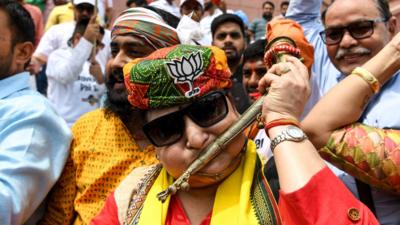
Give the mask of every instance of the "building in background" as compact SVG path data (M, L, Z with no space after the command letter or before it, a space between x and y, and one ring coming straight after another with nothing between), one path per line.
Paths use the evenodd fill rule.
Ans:
M247 15L250 21L252 21L260 15L262 14L262 5L265 0L225 0L228 9L237 10L243 10ZM390 5L392 12L398 19L400 22L400 0L389 0ZM118 0L120 1L115 1L113 9L114 11L113 15L116 16L123 10L126 8L126 0ZM274 6L279 6L282 0L271 0L276 5ZM324 5L328 5L332 0L324 0ZM279 10L275 10L275 14L277 15L279 14ZM397 24L400 26L400 23ZM174 1L180 1L176 0Z

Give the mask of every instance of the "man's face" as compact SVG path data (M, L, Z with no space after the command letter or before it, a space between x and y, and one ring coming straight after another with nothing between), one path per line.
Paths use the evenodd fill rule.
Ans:
M74 6L74 10L75 20L78 21L84 19L90 19L94 13L94 6L90 4L86 3L82 3Z
M144 57L152 53L155 49L142 39L131 35L127 35L123 36L117 36L112 40L111 45L111 51L113 59L111 65L111 73L106 81L106 85L108 89L109 93L109 101L116 103L125 103L129 104L127 98L127 94L124 83L123 66L134 59Z
M181 14L184 15L190 15L193 11L192 19L198 22L199 22L203 14L203 11L201 5L196 1L198 0L187 0L181 7Z
M274 10L273 6L269 4L265 4L263 8L263 14L262 14L265 19L270 20L272 18L274 11Z
M243 79L242 81L245 88L249 96L251 101L253 102L259 98L260 94L258 90L257 89L259 80L264 76L267 71L264 63L262 58L257 58L259 59L250 59L246 61L243 65Z
M12 33L10 29L9 30L8 18L7 14L2 10L0 10L0 47L1 45L0 52L0 79L2 79L13 74L14 74L15 63L13 59L14 58L12 42Z
M284 4L285 5L282 5L281 9L281 13L284 17L286 13L288 8L288 5Z
M222 49L223 49L227 57L229 66L233 63L238 63L241 57L242 53L246 46L244 38L239 25L235 23L231 22L227 22L220 25L216 30L213 39L213 45Z
M373 34L369 37L361 39L355 39L350 35L348 30L345 30L341 41L337 44L331 45L327 45L328 54L331 60L338 70L339 70L344 74L350 74L355 67L362 65L379 52L390 40L394 34L394 29L389 32L389 25L382 22L378 22L373 24ZM377 8L376 3L372 0L354 0L350 1L342 0L337 0L328 9L325 20L325 28L338 28L347 26L356 22L380 18L382 18Z

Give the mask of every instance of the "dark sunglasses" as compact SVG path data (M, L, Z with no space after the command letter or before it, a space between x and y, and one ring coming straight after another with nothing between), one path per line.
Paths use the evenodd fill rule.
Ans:
M228 107L225 95L222 91L216 91L204 96L193 103L178 111L165 115L147 123L143 127L143 131L152 144L159 147L170 145L181 139L185 131L185 127L184 116L186 115L198 125L201 127L209 127L219 122L225 118L228 113Z
M335 45L340 43L343 37L346 30L348 31L351 36L355 39L362 39L370 37L374 32L374 24L376 23L383 22L387 22L388 20L389 19L378 18L376 19L359 21L351 23L349 25L342 27L336 27L328 28L321 32L320 31L320 35L323 41L326 45Z

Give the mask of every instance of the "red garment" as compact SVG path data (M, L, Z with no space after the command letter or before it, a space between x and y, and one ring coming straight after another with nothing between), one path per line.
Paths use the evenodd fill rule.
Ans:
M380 225L370 210L352 195L344 185L331 171L327 166L312 177L312 179L302 188L292 193L287 194L280 192L279 208L282 221L284 225L347 225L351 224L364 225ZM118 210L113 193L107 198L104 209L92 220L91 225L119 225L118 218ZM180 202L173 197L171 200L169 211L165 225L185 225L189 224L188 220ZM211 213L204 219L201 225L210 225ZM353 212L352 216L348 212ZM354 217L354 212L358 215ZM359 218L357 221L353 218Z
M180 201L176 196L172 196L171 199L165 225L190 225L190 222L186 215L181 202ZM211 212L206 216L208 217L204 218L200 225L210 225L212 212L211 214Z
M280 193L279 208L283 224L298 225L346 225L350 224L367 225L379 225L377 220L369 209L353 196L344 185L332 172L327 166L312 177L312 179L303 187L295 192L286 194L281 191ZM360 219L356 220L357 217L354 213L358 214Z
M114 192L112 192L107 198L105 204L103 208L97 216L91 221L90 225L120 225L118 218L118 209L114 196Z

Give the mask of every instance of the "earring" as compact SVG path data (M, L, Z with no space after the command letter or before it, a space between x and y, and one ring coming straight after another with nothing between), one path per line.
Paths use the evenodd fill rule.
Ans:
M156 159L159 160L160 160L160 158L158 154L156 154Z

